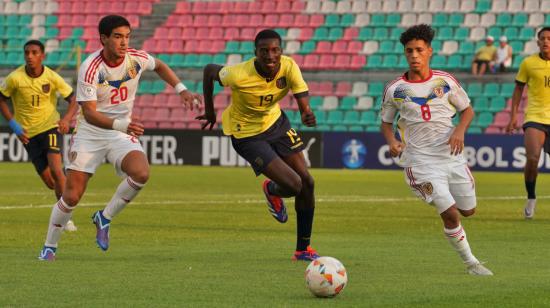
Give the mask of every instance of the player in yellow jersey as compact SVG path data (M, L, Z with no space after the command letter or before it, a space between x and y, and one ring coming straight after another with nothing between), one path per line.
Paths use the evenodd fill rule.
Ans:
M78 107L75 101L72 88L55 72L42 64L45 57L44 46L40 41L30 40L24 44L24 56L26 64L21 66L8 75L0 88L0 111L5 119L9 121L9 125L24 146L37 172L48 188L55 191L56 201L62 195L66 179L63 171L61 150L62 146L62 135L69 132L70 121L77 111ZM70 104L66 113L61 119L57 109L57 92ZM66 230L75 232L76 228L72 222L66 226ZM14 114L11 112L6 102L9 98L12 102Z
M524 168L524 177L527 194L527 199L524 211L524 215L526 219L533 219L536 202L536 196L535 192L536 180L538 173L538 163L543 145L546 152L550 154L550 138L547 137L550 133L550 27L544 27L537 34L537 42L540 50L538 54L534 54L524 59L520 65L516 78L516 83L512 98L512 107L511 118L506 130L510 133L519 127L517 120L518 109L525 85L528 85L528 102L523 125L524 135L524 143L526 151L526 164Z
M255 57L247 61L235 65L223 67L211 63L204 68L203 87L205 103L205 114L196 118L204 121L203 128L211 128L217 122L212 98L214 81L232 89L232 102L223 113L222 124L224 133L231 136L232 144L237 153L247 160L252 166L256 175L263 174L268 178L262 185L269 209L275 219L282 223L286 222L288 218L283 200L284 197L295 197L295 208L297 215L297 245L293 260L314 260L319 255L309 246L314 213L314 181L307 168L303 153L304 143L300 136L290 125L288 118L281 110L278 102L291 90L299 105L302 123L308 126L315 126L316 119L309 105L308 88L296 63L290 58L282 55L282 40L278 33L269 29L258 32L255 41Z

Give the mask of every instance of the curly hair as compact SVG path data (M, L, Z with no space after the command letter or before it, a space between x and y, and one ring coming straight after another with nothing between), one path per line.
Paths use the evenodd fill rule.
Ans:
M435 32L431 26L426 24L420 24L408 28L406 31L401 34L400 38L400 42L405 46L409 41L414 40L424 40L430 46L435 34Z
M546 26L542 28L541 28L537 34L537 38L540 39L542 32L546 31L550 31L550 26Z

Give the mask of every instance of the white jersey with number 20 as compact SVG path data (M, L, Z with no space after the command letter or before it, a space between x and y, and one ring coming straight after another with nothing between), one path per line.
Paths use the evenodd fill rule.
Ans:
M155 70L155 59L150 55L144 51L129 48L122 63L117 66L110 66L106 63L101 50L92 53L84 62L80 68L79 72L76 98L78 102L97 101L96 110L109 118L126 119L130 119L137 90L140 77L144 70ZM78 118L77 133L91 139L100 139L116 135L118 131L100 128L86 122L84 117L81 113Z
M399 162L401 166L408 167L426 164L446 162L459 160L466 161L462 155L451 155L451 150L448 141L454 129L452 118L458 116L457 111L462 111L469 107L470 101L466 93L454 77L446 72L433 70L425 81L408 81L405 74L389 83L384 92L381 114L382 121L386 123L393 123L399 113L397 124L401 139L405 146Z

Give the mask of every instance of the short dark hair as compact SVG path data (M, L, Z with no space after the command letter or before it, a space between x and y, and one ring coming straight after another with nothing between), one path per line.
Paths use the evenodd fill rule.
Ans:
M122 26L126 26L130 28L131 28L130 24L127 19L122 16L118 15L107 15L101 19L98 26L99 33L101 36L101 34L105 35L109 37L114 29Z
M39 47L42 53L45 53L45 49L44 45L41 41L37 40L30 40L26 42L23 47L23 50L25 50L27 46L32 45L40 46Z
M435 32L432 27L426 24L420 24L408 28L407 30L402 33L400 37L400 41L404 47L410 40L424 40L430 46L435 34Z
M546 31L550 31L550 26L546 26L544 27L538 31L537 36L538 39L540 39L540 34L541 36L542 32Z
M280 44L282 44L282 39L280 35L275 30L270 29L266 29L262 30L256 35L254 43L256 48L260 40L267 39L278 39Z

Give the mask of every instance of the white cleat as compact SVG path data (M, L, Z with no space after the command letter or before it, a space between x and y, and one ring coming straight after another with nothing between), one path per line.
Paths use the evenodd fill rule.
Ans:
M490 270L485 267L482 263L479 262L468 266L467 267L467 273L471 275L488 276L492 276L493 274Z
M534 217L536 204L536 199L528 199L525 206L524 211L525 220L526 219L531 219Z
M65 230L69 232L73 232L77 231L77 227L72 220L69 220L64 229Z

